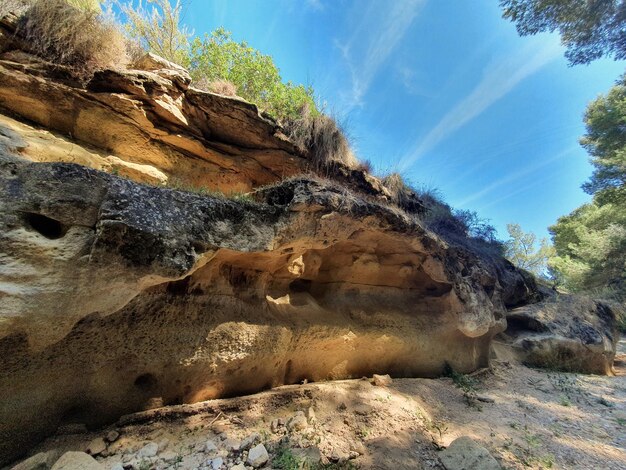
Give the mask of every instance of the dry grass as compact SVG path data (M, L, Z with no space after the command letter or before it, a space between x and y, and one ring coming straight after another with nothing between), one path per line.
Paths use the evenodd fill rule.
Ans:
M384 185L387 189L391 195L391 199L396 205L401 206L404 199L408 196L409 192L412 192L400 174L396 172L393 172L383 178L382 181Z
M40 56L56 64L68 67L78 78L87 79L98 69L123 67L127 62L126 45L125 38L113 21L108 20L97 10L76 8L64 0L37 0L24 14L18 27L18 34L28 41L31 52Z
M374 170L373 171L373 166L370 160L359 160L357 163L356 168L357 170L362 171L366 173L372 174Z
M309 154L311 169L317 172L322 172L331 168L333 164L342 164L350 168L358 167L358 162L350 147L349 142L344 132L333 117L319 113L314 115L306 106L301 112L301 116L296 119L289 119L285 124L285 130L290 139L303 151Z
M221 79L217 79L210 82L204 85L202 89L206 89L208 91L225 96L229 96L232 97L237 96L237 90L236 85L229 81Z
M10 13L12 13L19 17L31 6L33 0L0 0L0 18L4 17Z
M391 196L391 202L406 212L414 214L421 214L424 212L425 208L420 198L414 189L408 184L407 184L399 173L395 172L385 176L382 180L383 184L389 192Z

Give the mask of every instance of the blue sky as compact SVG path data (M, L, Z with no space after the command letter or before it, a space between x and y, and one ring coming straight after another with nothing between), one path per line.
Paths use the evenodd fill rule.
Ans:
M519 38L513 24L501 18L497 0L187 0L185 21L198 35L224 25L237 40L246 40L254 47L273 56L285 79L313 85L327 107L345 125L359 158L370 160L378 171L399 171L416 184L438 189L453 207L477 210L481 216L490 219L504 239L507 222L516 222L544 237L548 226L590 198L579 187L592 172L586 153L577 142L584 132L582 118L587 102L609 89L624 69L624 63L601 59L588 66L568 67L556 34Z

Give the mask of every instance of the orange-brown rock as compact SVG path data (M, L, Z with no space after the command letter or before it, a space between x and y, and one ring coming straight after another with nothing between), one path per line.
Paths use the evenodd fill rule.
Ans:
M282 133L280 127L271 119L260 114L256 106L240 99L208 93L189 87L189 79L184 70L172 65L168 68L158 69L152 62L144 61L138 64L151 70L102 71L97 73L84 89L60 69L24 52L13 50L0 55L0 107L16 116L68 137L73 141L89 146L105 158L117 158L122 169L132 165L138 165L163 176L172 183L193 187L203 187L228 193L246 192L255 187L277 181L284 177L300 173L305 169L307 160ZM92 166L99 169L106 163L99 162Z

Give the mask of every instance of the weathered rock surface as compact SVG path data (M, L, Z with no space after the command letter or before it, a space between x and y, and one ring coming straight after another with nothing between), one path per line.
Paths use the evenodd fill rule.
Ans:
M446 361L463 373L487 364L491 337L504 329L505 308L498 279L481 260L457 247L451 248L398 210L362 199L337 186L305 178L293 179L253 194L257 201L235 201L140 185L124 179L71 164L29 163L5 156L0 165L0 290L3 300L0 310L0 421L0 454L3 460L14 457L59 425L82 422L94 427L137 409L256 391L284 383L370 375L381 370L396 376L439 375Z
M440 455L440 459L447 470L501 470L501 466L498 463L491 455L488 450L469 437L465 436L455 439Z
M205 92L189 87L189 76L179 67L165 63L160 70L148 58L137 65L149 70L103 71L96 74L85 89L63 74L63 70L19 50L0 53L0 107L20 117L95 148L101 159L84 162L99 170L115 164L123 173L134 166L183 185L208 187L230 193L243 192L303 171L307 161L287 139L274 121L261 115L256 106L240 99ZM139 181L155 182L147 177Z
M40 452L23 461L11 468L11 470L49 470L60 456L60 452L52 451L46 452Z
M51 470L105 470L105 467L99 463L92 457L85 453L81 452L75 452L67 452L61 456L53 466Z
M616 313L610 304L584 297L564 294L558 294L550 297L541 302L516 308L507 313L507 329L501 336L505 343L511 346L518 359L527 365L579 372L601 374L611 374L619 333L617 329Z

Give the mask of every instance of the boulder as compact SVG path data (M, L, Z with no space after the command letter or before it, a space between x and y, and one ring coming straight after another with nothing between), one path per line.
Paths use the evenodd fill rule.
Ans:
M137 457L141 459L141 458L145 458L154 457L157 455L159 448L158 444L154 442L150 442L141 448L137 453Z
M463 436L456 439L444 450L439 455L441 462L447 470L501 470L501 466L493 457L488 450L467 436Z
M217 457L213 459L212 459L208 462L211 469L214 470L220 470L224 464L224 461L222 457Z
M269 455L264 445L259 443L258 445L250 449L246 461L247 464L255 468L258 468L264 465L269 459Z
M242 440L240 445L240 449L242 450L246 450L261 441L261 438L260 434L255 432L251 434Z
M60 451L52 450L51 451L43 452L38 453L24 460L11 468L11 470L47 470L51 468L60 455Z
M384 375L374 374L372 380L372 384L376 386L386 387L392 384L393 382L392 378L387 374Z
M104 466L98 462L91 456L83 452L77 452L71 451L62 455L52 467L52 470L106 470Z
M204 445L203 450L205 453L210 454L216 453L218 451L218 447L217 446L213 440L208 440Z
M303 412L299 410L287 423L287 428L291 431L302 431L308 427L308 423L307 418Z
M106 434L105 438L107 442L111 443L115 441L119 438L120 434L119 431L115 430L111 430Z
M541 302L513 309L507 313L507 330L498 338L511 348L518 359L527 365L574 372L601 374L611 374L619 333L617 328L616 311L618 307L606 302L592 299L587 297L564 294L555 294Z
M86 449L86 453L90 454L91 455L97 455L101 453L106 450L106 443L104 439L100 437L92 440L89 444Z
M148 52L133 63L130 68L147 71L154 72L166 78L173 78L182 87L186 89L191 82L191 78L188 71L182 67L159 56L150 52Z

